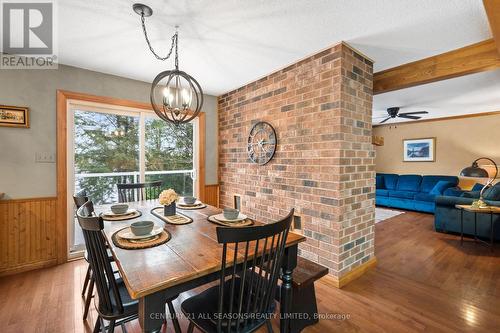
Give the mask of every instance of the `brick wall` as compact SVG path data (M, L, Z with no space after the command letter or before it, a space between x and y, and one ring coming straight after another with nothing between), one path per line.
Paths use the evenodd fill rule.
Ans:
M242 212L267 223L285 216L293 206L301 219L302 231L308 241L300 245L300 255L329 267L333 276L340 277L355 267L367 261L374 256L374 151L371 143L372 77L372 63L342 42L330 48L238 89L220 96L218 100L219 126L219 154L220 202L222 207L233 206L234 195L241 195ZM278 139L277 151L273 159L265 167L251 163L248 157L246 145L249 129L258 121L267 121L275 127Z

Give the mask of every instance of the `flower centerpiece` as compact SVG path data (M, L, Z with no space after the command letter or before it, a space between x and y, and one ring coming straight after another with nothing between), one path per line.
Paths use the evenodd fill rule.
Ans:
M176 201L178 200L178 196L176 192L172 189L169 189L162 191L159 196L159 203L164 206L164 215L167 216L172 216L176 214Z

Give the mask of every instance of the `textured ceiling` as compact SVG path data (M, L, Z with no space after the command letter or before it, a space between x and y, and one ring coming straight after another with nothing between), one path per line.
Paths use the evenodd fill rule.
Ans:
M231 0L144 0L154 11L154 15L146 21L154 48L163 55L168 50L175 25L180 25L180 67L198 80L207 94L217 95L235 89L343 40L347 42L375 61L375 72L468 45L492 37L481 0ZM173 61L162 62L155 59L146 46L138 15L132 11L133 0L65 0L57 2L58 49L60 63L149 82L160 72L173 67ZM427 118L495 110L500 110L499 91L500 73L496 72L483 73L374 96L374 117L382 116L389 105L405 107L402 112L425 109L432 113Z
M147 0L143 1L154 9L154 15L146 20L155 49L164 54L170 45L170 39L176 24L180 24L180 67L195 77L208 94L218 95L241 86L342 40L346 41L374 60L376 70L388 68L477 42L491 37L481 0L301 0L188 0ZM162 63L155 59L146 46L140 25L140 19L132 10L133 1L121 0L66 0L58 2L59 58L61 63L150 82L158 72L172 67L172 61Z
M432 83L382 94L374 96L374 103L373 110L374 124L378 123L387 116L386 108L394 106L402 107L400 112L427 111L430 113L422 117L426 119L477 113L496 111L500 111L500 70L495 70ZM410 121L407 119L398 118L389 120L386 124Z

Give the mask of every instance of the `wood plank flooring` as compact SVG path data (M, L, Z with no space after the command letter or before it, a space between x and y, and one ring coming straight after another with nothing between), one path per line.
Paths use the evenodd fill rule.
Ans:
M337 315L336 319L323 319L316 325L308 328L304 332L492 332L498 332L500 327L500 246L496 245L494 253L487 248L468 239L461 247L458 236L433 232L433 215L408 212L376 224L376 254L378 261L377 267L341 290L332 287L328 278L324 278L316 283L319 311L327 316ZM82 320L83 304L80 292L85 274L86 264L82 259L59 266L0 278L0 332L91 332L96 316L93 309L86 322ZM127 324L127 332L140 332L139 324L135 321ZM176 304L177 310L181 301L197 291L192 291L181 295ZM181 320L183 332L187 327L187 321ZM272 324L278 332L278 320ZM173 332L169 322L166 332Z

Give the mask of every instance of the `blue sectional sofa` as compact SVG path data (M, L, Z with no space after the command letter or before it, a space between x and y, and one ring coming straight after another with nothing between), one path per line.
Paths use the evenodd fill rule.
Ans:
M480 184L476 184L472 191L457 191L453 193L445 193L448 195L436 197L435 220L434 219L435 230L449 232L460 233L461 227L461 211L455 207L458 204L465 205L469 205L475 200L479 199L479 190L484 186ZM489 214L477 214L477 236L484 238L489 239L491 231L490 224L490 218ZM500 206L500 183L485 191L484 196L485 202L492 206ZM464 234L469 235L474 235L474 213L464 212ZM500 215L496 214L492 216L494 225L494 239L500 241Z
M434 213L435 209L435 197L447 194L446 192L457 191L458 177L454 176L449 176L429 175L425 176L417 175L404 175L381 173L376 173L376 205L397 208L419 211L423 212Z

